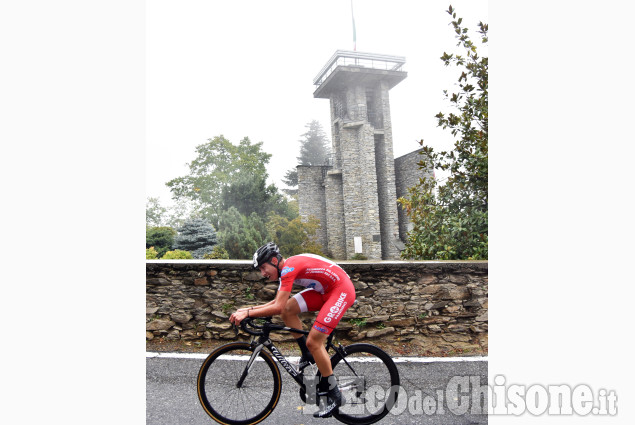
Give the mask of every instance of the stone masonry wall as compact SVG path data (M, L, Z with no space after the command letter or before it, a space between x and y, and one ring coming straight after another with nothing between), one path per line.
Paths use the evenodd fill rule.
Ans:
M320 220L320 224L317 230L316 235L317 242L325 248L328 248L327 231L328 221L324 177L331 166L308 166L298 165L297 168L299 187L303 188L298 193L298 198L300 209L299 213L304 222L311 215Z
M345 224L347 237L346 244L347 260L355 254L354 237L360 237L362 241L362 252L367 258L378 260L382 259L381 242L380 210L379 210L375 156L374 130L368 121L366 113L366 88L361 83L348 88L347 92L348 106L348 111L356 111L357 121L343 124L340 134L340 141Z
M346 258L346 240L347 236L344 219L344 202L342 190L342 177L341 172L332 171L327 173L325 185L326 201L327 215L328 213L327 224L327 240L328 246L324 252L332 258L338 259L342 259Z
M402 197L408 197L408 188L412 187L418 184L420 178L433 175L432 171L425 172L418 167L418 162L422 160L423 156L419 154L420 150L417 150L395 159L395 168L396 194L397 198ZM407 237L408 228L410 221L405 211L398 205L399 225L399 235L402 241L406 241Z
M339 263L351 278L356 289L357 303L348 309L336 330L338 338L347 341L373 341L379 338L383 341L419 345L429 352L482 353L487 352L488 311L488 263L484 261L468 262L360 262L347 261ZM278 284L265 282L251 266L250 261L192 260L169 261L155 260L146 262L146 339L161 337L177 340L215 339L220 340L248 339L246 335L235 335L228 320L230 314L240 307L265 303L274 299ZM308 330L317 313L306 313L300 317ZM293 339L288 333L278 333L271 338L278 341ZM299 292L300 286L292 292Z
M395 260L400 258L400 251L395 242L398 237L399 230L395 176L395 163L394 158L389 96L389 90L386 81L381 81L378 91L378 111L382 118L383 126L379 135L376 128L375 141L381 140L380 145L382 149L376 149L376 166L378 178L378 192L380 208L382 248L382 260Z

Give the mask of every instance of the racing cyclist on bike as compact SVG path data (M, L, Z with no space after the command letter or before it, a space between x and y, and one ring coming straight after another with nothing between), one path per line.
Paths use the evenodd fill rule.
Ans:
M292 333L301 350L302 354L299 366L301 370L310 363L315 363L322 377L318 386L318 395L327 395L327 401L323 409L315 413L313 417L330 417L335 410L342 405L342 399L325 346L326 339L338 324L345 312L355 302L355 289L348 275L335 263L325 258L312 254L301 254L284 259L280 253L279 248L273 242L269 242L258 249L253 257L253 267L259 269L262 275L270 281L281 281L275 300L262 305L240 309L231 315L230 320L236 326L247 317L264 317L280 315L286 326L302 330L302 323L298 316L300 312L320 311L307 337L301 334ZM290 298L292 284L303 285L306 289Z

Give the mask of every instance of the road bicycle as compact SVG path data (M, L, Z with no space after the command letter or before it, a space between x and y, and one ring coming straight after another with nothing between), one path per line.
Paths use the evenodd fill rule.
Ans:
M285 331L308 335L307 331L272 323L271 318L246 318L241 323L241 328L253 337L251 342L232 342L217 348L205 359L198 374L197 385L199 399L206 413L221 424L255 424L267 418L275 408L280 398L282 383L280 370L273 359L277 361L299 386L299 394L303 402L320 406L316 388L320 375L315 365L301 370L296 369L276 347L269 337L271 332ZM327 351L332 350L331 363L345 404L333 413L333 417L346 424L370 424L378 421L387 415L397 401L400 380L398 370L392 358L377 346L365 343L357 343L346 346L333 344L333 332L326 340Z

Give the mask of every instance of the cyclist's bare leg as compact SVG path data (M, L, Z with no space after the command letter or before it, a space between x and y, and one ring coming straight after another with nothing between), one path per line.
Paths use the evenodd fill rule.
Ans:
M316 364L321 375L325 377L333 374L330 358L325 347L325 343L328 335L320 332L313 328L312 328L307 339L307 347L313 356Z
M291 297L286 303L284 308L281 313L281 317L286 326L298 329L303 329L303 325L298 315L299 315L301 311L298 303L295 298ZM297 339L304 335L292 332L291 333L292 336Z

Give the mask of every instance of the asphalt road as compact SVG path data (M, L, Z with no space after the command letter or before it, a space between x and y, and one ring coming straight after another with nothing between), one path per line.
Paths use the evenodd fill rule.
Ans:
M379 424L432 424L436 425L455 424L487 424L487 407L481 408L487 384L487 360L477 361L427 362L398 362L402 388L398 404L392 412L382 420ZM199 403L196 387L196 378L203 360L198 358L174 358L148 357L146 364L146 425L216 424L205 412ZM299 397L297 385L282 368L283 382L281 399L275 410L262 424L330 424L340 423L335 419L314 419L311 414L317 407L304 405Z

